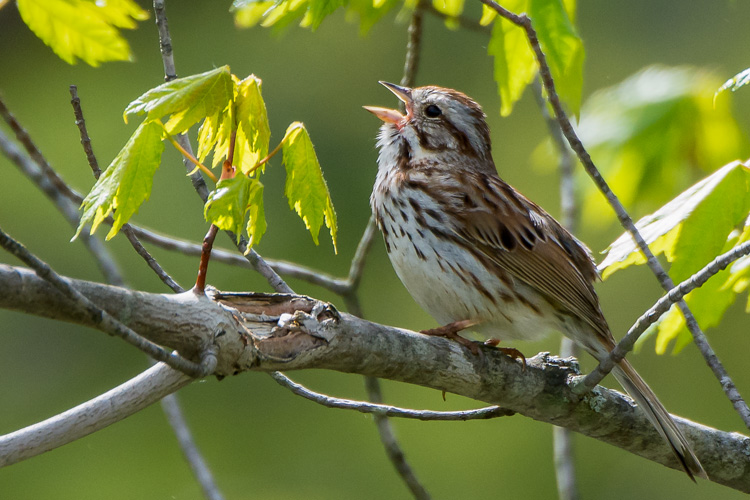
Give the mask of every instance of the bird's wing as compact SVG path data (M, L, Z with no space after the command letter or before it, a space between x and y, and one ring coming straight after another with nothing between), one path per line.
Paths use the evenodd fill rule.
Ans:
M471 208L455 212L457 223L451 230L468 244L478 249L495 264L515 278L531 286L572 314L581 318L605 337L610 337L609 329L599 307L599 302L592 285L598 276L595 265L587 248L540 207L518 193L496 176L482 173L477 175L472 189L467 195L477 197Z

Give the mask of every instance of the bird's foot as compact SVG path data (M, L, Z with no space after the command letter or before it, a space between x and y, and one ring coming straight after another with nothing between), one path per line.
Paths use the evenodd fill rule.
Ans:
M459 332L477 324L477 322L473 320L459 320L434 329L421 330L420 333L432 336L441 336L453 340L466 347L475 355L479 355L479 349L476 343L457 334Z
M521 361L523 370L527 369L526 368L526 358L518 349L505 347L499 347L500 340L495 338L491 338L484 342L485 345L493 347L502 352L506 355L514 359Z

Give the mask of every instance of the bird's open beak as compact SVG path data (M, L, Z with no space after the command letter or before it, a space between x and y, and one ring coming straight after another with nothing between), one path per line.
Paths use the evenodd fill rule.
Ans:
M370 106L364 106L364 108L372 113L384 122L398 125L404 122L408 115L412 103L411 90L410 88L382 81L378 82L393 92L401 101L405 103L407 111L407 116L405 116L398 110L386 108Z
M413 102L412 97L412 89L407 87L401 86L383 81L379 81L379 83L387 88L391 91L403 102L407 105L411 104Z
M386 108L371 106L363 106L366 110L372 113L384 122L394 124L398 124L404 120L405 116L401 114L398 110Z

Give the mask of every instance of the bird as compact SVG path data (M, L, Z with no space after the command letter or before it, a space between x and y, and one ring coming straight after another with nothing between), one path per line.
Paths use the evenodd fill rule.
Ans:
M490 132L482 106L460 91L436 86L408 87L380 81L405 105L405 112L382 107L363 106L382 121L378 137L378 169L370 203L394 270L414 300L443 326L422 332L446 336L468 345L469 341L457 333L468 328L492 340L537 340L552 332L561 332L601 362L615 346L615 342L592 284L600 277L589 249L542 208L499 178L492 156ZM626 358L611 372L642 410L675 455L682 468L692 480L708 477L693 449L664 406Z

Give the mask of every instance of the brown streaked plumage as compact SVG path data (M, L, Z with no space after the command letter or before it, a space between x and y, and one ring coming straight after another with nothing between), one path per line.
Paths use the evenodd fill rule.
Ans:
M381 82L406 104L406 114L387 108L365 107L384 122L379 135L379 169L370 202L395 271L415 300L444 326L434 331L452 334L470 324L471 329L491 338L533 340L556 330L569 337L600 361L616 344L602 313L592 283L599 277L589 250L543 209L513 189L498 176L492 158L489 132L481 106L465 95L454 90L437 87L408 88ZM626 359L612 371L670 447L689 477L707 475L674 420Z

